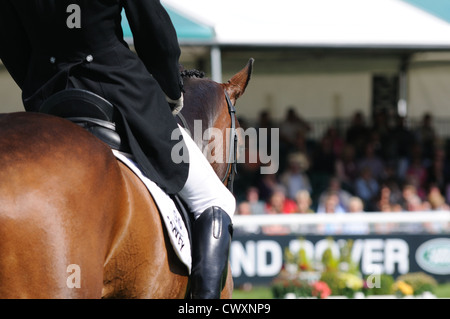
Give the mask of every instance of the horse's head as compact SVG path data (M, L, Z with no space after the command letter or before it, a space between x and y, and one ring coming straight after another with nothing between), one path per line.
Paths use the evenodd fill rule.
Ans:
M183 71L184 85L185 89L184 100L184 107L181 113L185 120L184 125L188 126L194 140L203 152L211 164L217 174L227 186L231 189L235 168L237 153L238 135L236 129L240 127L235 112L234 106L237 100L245 91L251 76L254 60L250 59L246 66L232 77L227 83L218 83L207 78L205 78L203 72L193 71Z

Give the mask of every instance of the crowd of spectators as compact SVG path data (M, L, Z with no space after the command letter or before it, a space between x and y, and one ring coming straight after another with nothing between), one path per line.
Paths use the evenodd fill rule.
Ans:
M397 116L391 119L387 112L378 112L369 125L362 112L355 112L348 126L340 131L335 125L330 125L319 139L311 139L310 134L315 128L299 115L293 107L286 112L286 116L280 123L275 123L268 112L261 112L256 128L279 128L279 171L274 174L260 174L260 163L239 163L235 184L235 194L238 202L236 214L288 214L374 212L397 212L449 210L450 194L450 168L447 158L447 142L436 134L431 113L424 114L420 124L414 127L408 127L405 117ZM245 129L248 124L244 119L240 119L241 126ZM346 229L351 233L356 229Z

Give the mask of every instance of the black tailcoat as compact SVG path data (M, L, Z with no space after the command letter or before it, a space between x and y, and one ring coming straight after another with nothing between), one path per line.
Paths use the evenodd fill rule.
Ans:
M182 82L178 67L180 50L175 30L167 13L158 0L0 0L0 57L13 78L22 90L22 97L26 111L37 111L44 100L56 92L66 88L79 88L89 90L107 99L119 109L133 154L146 175L169 193L177 193L184 185L188 172L188 163L175 164L171 159L171 148L180 141L171 141L171 133L177 126L164 95L176 100L181 96ZM123 39L121 24L121 12L124 7L133 35L137 55L131 51Z

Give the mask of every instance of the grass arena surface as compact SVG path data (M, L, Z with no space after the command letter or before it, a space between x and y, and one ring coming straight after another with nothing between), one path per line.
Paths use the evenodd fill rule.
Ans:
M269 286L256 286L246 290L237 288L233 292L233 299L273 299L273 295ZM434 294L437 298L450 298L450 282L446 283L439 284L435 289Z

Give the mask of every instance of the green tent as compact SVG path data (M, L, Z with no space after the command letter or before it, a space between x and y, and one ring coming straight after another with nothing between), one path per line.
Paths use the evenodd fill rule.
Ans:
M166 9L174 25L180 42L187 41L205 41L210 40L214 38L214 31L212 27L199 23L187 17L182 15L171 9L166 7ZM132 41L132 33L124 12L122 10L122 27L125 39L130 42Z
M445 21L450 22L450 0L402 0L405 2L415 6L420 9L429 13Z

